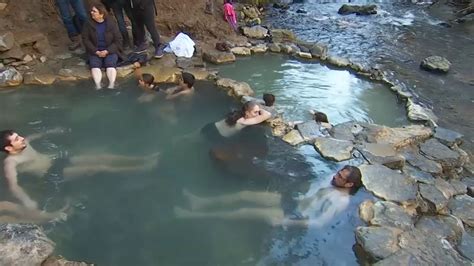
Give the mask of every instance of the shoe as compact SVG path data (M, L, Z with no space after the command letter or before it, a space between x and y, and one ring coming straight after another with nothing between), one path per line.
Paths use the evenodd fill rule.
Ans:
M158 46L155 50L154 58L157 58L158 59L163 57L164 56L164 52L162 46L160 46L162 45Z
M71 44L69 44L68 49L71 51L73 51L81 47L81 42L79 36L73 36L75 37L71 37Z
M139 45L132 51L135 53L142 53L147 51L148 47L149 46L145 43Z

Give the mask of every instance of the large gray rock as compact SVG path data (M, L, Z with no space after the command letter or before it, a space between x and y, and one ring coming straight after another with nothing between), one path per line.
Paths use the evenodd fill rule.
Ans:
M372 259L377 260L383 259L388 257L400 249L398 245L398 237L402 232L402 230L396 228L380 227L358 227L355 233L356 241Z
M464 258L452 247L448 241L433 234L428 234L421 230L416 229L414 230L405 232L400 235L399 240L399 245L401 249L391 256L373 265L381 266L382 265L458 265L470 265L470 262Z
M322 136L322 134L320 130L320 125L313 120L306 122L297 125L296 127L301 134L304 140L307 141L313 141L317 138Z
M9 31L1 33L0 34L0 52L4 52L9 50L13 47L14 43L15 42L13 33Z
M406 150L402 152L402 154L408 163L413 166L425 172L437 175L441 174L443 170L442 166L438 163L423 156L416 150Z
M426 58L421 62L420 67L423 69L430 71L439 72L443 72L445 73L449 71L451 64L446 58L439 56L431 56Z
M228 91L229 95L233 96L239 99L244 96L253 96L254 92L251 88L248 83L244 82L239 82L231 79L225 78L221 78L216 81L216 85L219 87L226 89Z
M432 135L432 131L430 128L418 125L412 125L404 127L398 128L391 128L374 124L365 124L361 123L363 130L357 134L357 138L363 141L374 143L386 143L391 145L397 150L411 145L415 145L426 140Z
M281 51L281 47L279 43L271 43L270 45L269 43L268 49L272 52L276 53L280 53Z
M15 44L14 44L12 48L5 52L0 53L0 59L12 59L20 61L21 60L24 58L25 54L19 45Z
M435 131L434 137L443 144L448 146L451 147L455 144L460 145L462 142L463 135L457 132L447 129L439 127L437 127Z
M414 225L413 218L410 214L406 212L404 208L392 202L384 201L377 201L373 207L374 215L370 222L371 225L390 227L397 228L404 230L404 231L413 229Z
M51 255L54 249L54 244L38 226L26 224L17 225L11 224L2 224L0 227L0 265L16 266L33 265L40 265L47 257Z
M341 6L342 7L338 10L338 14L345 15L353 14L360 15L370 15L377 14L377 6L375 5L349 5L345 4Z
M461 241L458 246L457 249L461 255L468 259L472 262L474 261L474 237L466 232L464 232L462 236Z
M354 147L352 142L344 140L332 139L334 138L317 137L315 141L314 145L317 151L325 158L330 160L339 161L349 160L352 156L351 153Z
M295 146L305 142L303 138L298 130L292 130L282 137L283 140L288 143Z
M365 159L367 159L370 164L380 164L392 169L403 169L405 162L405 158L396 152L391 145L387 144L367 143L357 146L357 148L363 155Z
M263 39L268 36L268 29L265 28L259 25L251 27L242 27L243 34L247 37L257 39Z
M222 52L214 50L210 50L208 51L204 51L203 54L203 59L208 62L215 64L222 64L234 62L236 59L234 54L230 52Z
M458 195L460 196L456 196L449 201L448 205L449 211L450 209L451 214L459 218L466 224L471 227L474 227L474 198L471 197L466 195Z
M403 203L413 203L416 201L417 187L415 180L399 173L384 166L380 165L363 165L359 168L362 173L362 181L367 190L371 191L377 196L387 200Z
M251 54L251 49L246 47L233 47L235 48L231 48L231 52L235 55L244 56L250 56Z
M259 44L250 48L251 52L255 54L259 53L263 53L267 52L268 48L266 44Z
M403 169L403 173L420 183L430 184L434 184L435 180L435 178L430 174L419 170L414 167L409 165L405 165L405 166Z
M467 193L468 192L467 185L461 181L453 179L449 181L449 183L452 187L454 189L454 193L453 196L456 195L462 195Z
M341 57L335 56L328 56L327 58L327 62L335 66L340 67L346 67L350 65L351 63L349 59Z
M19 86L23 81L23 77L21 73L14 68L12 67L7 67L2 71L0 73L0 87L6 87Z
M462 167L467 160L467 156L463 156L457 151L455 151L442 144L436 139L430 139L424 143L420 145L420 151L424 156L441 164L443 169L443 173L448 176L451 176L453 171L457 168Z
M31 72L29 72L24 74L24 84L29 85L49 85L53 84L56 80L57 76L53 74L46 74Z
M363 128L359 123L350 121L352 122L346 122L333 126L331 130L330 131L330 135L335 138L338 139L351 141L355 141L355 136L363 130Z
M431 109L423 105L420 102L416 101L412 98L408 98L406 102L407 114L408 117L410 121L426 122L426 121L435 126L438 120L438 119Z
M445 197L441 191L434 185L428 184L419 184L419 190L421 195L428 203L425 210L425 208L422 208L424 212L442 212L446 207L448 203L449 199Z
M456 245L463 235L464 229L457 219L451 216L437 215L439 216L422 216L418 221L414 227L418 229L427 234L433 234L440 238L444 238L448 240L451 244Z
M359 216L361 220L368 224L370 224L370 221L373 219L374 215L374 211L373 206L374 208L374 202L371 200L366 200L360 204L359 207Z

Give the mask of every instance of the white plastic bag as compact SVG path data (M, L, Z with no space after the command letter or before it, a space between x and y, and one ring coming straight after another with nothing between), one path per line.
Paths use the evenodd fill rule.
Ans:
M187 35L183 33L179 33L175 38L175 39L168 44L169 49L172 52L178 57L183 57L190 58L192 57L194 53L195 45L194 41ZM165 49L165 51L168 50L168 49Z

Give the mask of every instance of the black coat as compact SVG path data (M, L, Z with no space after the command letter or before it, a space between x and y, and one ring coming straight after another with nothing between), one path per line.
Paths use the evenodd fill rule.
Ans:
M106 18L105 20L106 24L105 38L106 44L106 50L111 54L117 53L121 59L123 58L122 53L122 36L119 30L115 20ZM98 49L98 42L96 26L96 21L90 20L85 23L82 32L82 38L84 46L88 55L94 55Z

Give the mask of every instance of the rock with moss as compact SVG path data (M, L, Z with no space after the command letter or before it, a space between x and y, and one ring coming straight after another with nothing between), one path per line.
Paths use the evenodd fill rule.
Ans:
M338 14L345 15L353 14L360 15L372 15L377 14L377 6L375 5L349 5L345 4L341 6L342 7L338 10Z
M208 62L215 64L222 64L234 62L236 59L234 54L230 52L223 52L212 50L208 50L210 51L204 51L203 54L203 59Z
M439 56L431 56L426 58L421 62L420 67L423 69L430 71L436 72L447 73L449 70L451 66L451 62L449 62L446 58Z
M263 39L267 37L269 32L268 29L263 27L259 25L251 27L242 27L243 34L247 37L257 39Z

